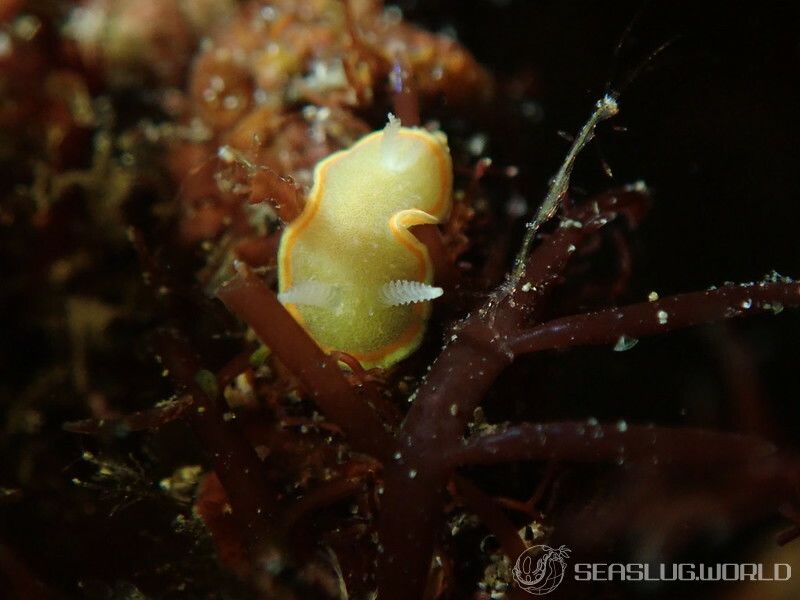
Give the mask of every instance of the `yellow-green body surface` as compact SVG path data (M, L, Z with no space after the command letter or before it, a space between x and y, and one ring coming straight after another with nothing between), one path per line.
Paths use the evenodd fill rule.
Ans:
M420 344L430 310L430 299L442 293L432 286L433 271L426 247L408 230L412 225L438 223L448 215L451 206L452 166L445 135L402 126L392 118L385 129L366 136L350 148L332 155L317 165L312 190L302 214L284 230L279 251L279 296L293 316L326 351L338 350L356 357L365 368L390 366L410 353Z

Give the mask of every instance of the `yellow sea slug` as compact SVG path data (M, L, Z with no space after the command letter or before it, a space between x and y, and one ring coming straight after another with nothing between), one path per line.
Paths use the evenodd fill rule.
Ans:
M430 309L430 301L442 294L441 288L433 287L433 268L426 248L408 229L414 225L439 223L448 216L451 204L452 165L445 135L402 126L391 114L384 130L367 135L350 148L336 153L316 165L314 184L302 214L285 229L279 251L279 299L325 351L338 350L355 356L365 368L389 366L410 354L421 342Z

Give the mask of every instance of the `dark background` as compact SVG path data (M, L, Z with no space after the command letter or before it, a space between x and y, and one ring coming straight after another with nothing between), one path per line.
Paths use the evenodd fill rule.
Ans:
M452 31L505 85L510 117L504 123L506 133L491 137L488 153L499 163L520 166L516 189L533 203L543 196L548 177L555 172L569 145L557 132L575 133L606 89L620 90L620 115L614 122L628 131L601 125L597 142L582 154L572 184L588 194L642 178L655 195L651 214L632 239L635 273L623 302L641 302L652 289L662 296L734 281L755 281L771 270L795 277L800 271L797 225L800 220L800 119L800 15L789 3L685 2L614 2L460 1L400 2L408 17L433 29ZM736 397L753 392L769 424L759 432L796 452L799 417L796 378L800 314L786 310L778 316L765 315L643 340L631 351L615 354L607 348L584 349L522 362L504 377L487 412L508 418L508 394L516 395L515 417L539 421L594 416L602 420L622 417L637 422L706 426L718 429L760 429L735 413ZM596 474L584 469L565 476L563 490L580 489L584 497L560 511L553 542L586 545L573 551L572 561L757 561L774 562L758 554L786 522L770 518L737 524L712 510L704 521L678 523L680 531L662 532L656 517L649 532L640 526L641 514L669 515L651 508L658 503L678 505L683 491L654 489L648 506L625 505L626 483L646 488L652 484L632 473ZM692 585L678 587L621 585L560 589L552 597L764 597L793 591L762 584L753 588ZM630 511L631 528L615 534L573 531L576 514L601 516L603 508L617 504ZM518 492L541 474L521 467L513 484L484 472L487 482ZM538 109L530 119L519 105L527 99ZM612 168L614 178L605 179L601 158ZM666 42L670 45L650 60L649 56ZM515 90L526 89L518 103ZM625 81L644 64L630 84ZM681 540L670 549L670 538Z
M576 195L589 195L617 185L643 179L654 194L653 207L643 226L633 234L634 277L623 301L643 301L652 289L662 296L732 282L756 281L772 270L792 276L800 269L797 228L800 211L800 176L797 146L800 135L800 34L796 30L798 12L781 3L763 3L758 7L730 3L654 2L455 2L400 2L409 18L435 30L450 30L498 77L508 105L494 123L507 131L491 135L486 153L499 165L517 164L521 175L509 185L535 205L544 194L548 178L556 171L570 144L559 133L576 133L607 86L617 90L642 63L646 65L620 95L620 116L599 128L597 142L583 152L572 180ZM798 416L792 375L798 358L795 341L800 330L800 316L786 310L780 316L762 315L715 328L703 328L644 341L632 353L607 355L625 376L613 378L614 370L571 372L582 408L555 407L563 416L580 414L589 398L607 394L609 385L615 397L635 396L643 411L679 411L689 403L685 399L713 367L709 346L722 329L745 341L761 374L760 381L775 418L787 424ZM724 420L724 395L703 389L704 402ZM533 118L527 117L521 105L530 101L537 111ZM651 61L649 55L667 41L672 43ZM632 30L617 53L616 47L629 24ZM603 174L602 159L613 169L612 179ZM518 100L509 89L526 88ZM647 385L647 395L635 386Z

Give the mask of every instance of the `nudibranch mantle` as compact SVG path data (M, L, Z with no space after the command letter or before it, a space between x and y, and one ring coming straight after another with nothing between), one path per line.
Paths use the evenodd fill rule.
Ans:
M441 294L441 289L432 287L433 267L426 248L408 229L414 225L439 223L446 218L451 208L452 164L444 133L404 127L390 115L386 129L367 135L350 148L331 155L316 166L313 186L302 214L285 229L279 249L279 299L325 351L342 350L358 359L365 368L390 366L414 351L421 341L430 311L430 300Z

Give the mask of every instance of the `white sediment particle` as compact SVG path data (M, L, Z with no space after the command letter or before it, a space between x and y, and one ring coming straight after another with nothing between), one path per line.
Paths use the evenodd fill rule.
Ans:
M11 38L6 32L0 30L0 58L4 58L10 56L13 50L13 46Z
M526 214L528 210L528 204L524 196L518 193L516 193L511 196L506 204L506 211L507 215L513 218L519 218Z
M321 92L328 91L334 89L341 89L347 87L347 77L341 60L333 60L329 62L318 60L312 64L311 73L304 78L304 82L307 87L316 91Z
M468 151L474 156L479 156L483 153L486 148L488 140L487 135L479 133L474 135L468 140L467 145Z
M617 352L621 352L629 350L635 346L638 342L638 339L629 337L623 335L618 338L613 350Z
M667 324L669 316L667 312L663 310L659 310L656 315L658 320L659 324L663 325Z
M646 184L643 180L639 180L631 184L627 185L623 188L627 191L646 192L649 190Z
M70 11L66 24L64 26L64 33L66 37L76 40L81 43L87 46L98 43L106 24L108 15L105 11L98 8L82 8L78 7Z
M226 110L234 110L238 108L240 104L239 98L234 95L227 95L223 100L223 105Z
M217 92L222 92L225 88L225 82L223 78L218 75L215 75L210 78L209 83L212 89Z
M579 221L567 218L562 220L560 224L560 228L582 228L583 224Z
M278 14L277 10L271 6L265 6L260 9L259 16L264 20L270 22L274 21L277 18Z
M230 163L234 162L236 158L234 151L227 145L223 145L218 148L217 155L223 162Z

